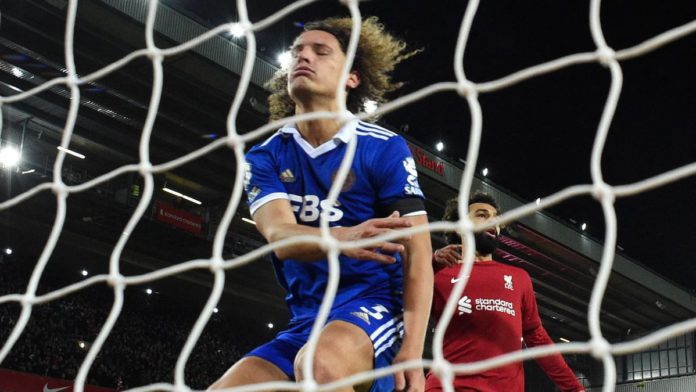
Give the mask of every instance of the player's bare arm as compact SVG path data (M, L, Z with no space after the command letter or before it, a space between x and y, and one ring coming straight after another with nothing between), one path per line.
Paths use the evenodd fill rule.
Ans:
M284 239L301 235L320 235L320 228L298 224L287 199L278 199L269 202L258 209L253 216L259 231L270 244ZM411 218L402 218L396 212L386 218L379 218L371 219L356 226L331 228L332 235L341 241L350 241L374 237L399 229L411 227L413 223ZM409 238L405 237L396 242L381 242L366 248L354 248L342 250L343 255L362 260L371 260L383 263L393 263L397 260L391 255L406 250L405 244L409 244ZM315 261L325 259L327 254L319 245L311 243L298 243L275 250L276 255L280 260L293 259L303 261Z
M405 332L403 344L394 361L395 363L422 358L425 338L432 300L433 272L431 261L432 250L429 232L422 232L412 236L410 240L405 246L403 266L404 272L404 326ZM425 382L422 369L413 369L395 375L395 384L397 391L423 391ZM407 218L415 226L428 224L427 215L419 215Z

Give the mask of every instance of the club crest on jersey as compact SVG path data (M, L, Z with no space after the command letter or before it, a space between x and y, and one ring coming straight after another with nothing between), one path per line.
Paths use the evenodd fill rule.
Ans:
M416 164L413 158L409 156L409 157L405 158L403 162L403 165L409 176L417 177L417 169Z
M509 290L514 291L512 279L512 275L504 275L504 280L505 284L504 287Z
M351 189L355 183L356 181L356 176L355 172L351 169L348 173L341 189L341 192L345 192ZM331 176L332 183L335 181L338 170L337 170L333 172L332 177Z
M290 169L288 169L290 168L286 169L279 175L279 179L284 183L291 183L296 181L296 178Z
M420 188L417 177L418 176L417 171L416 164L413 158L410 156L405 158L403 162L404 169L405 169L408 175L407 179L407 183L404 188L404 193L407 195L412 195L423 196L423 192Z

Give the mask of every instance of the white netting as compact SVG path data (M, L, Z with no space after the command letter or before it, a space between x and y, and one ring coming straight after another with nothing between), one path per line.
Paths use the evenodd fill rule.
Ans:
M57 85L66 85L70 91L70 107L62 135L61 146L67 148L70 143L80 103L80 85L99 79L139 57L149 57L153 68L153 84L149 109L140 139L139 164L123 166L83 184L68 187L61 178L65 152L59 151L53 169L53 181L38 186L1 204L0 210L5 210L43 191L51 190L56 195L57 211L52 230L32 274L25 293L1 296L0 303L18 302L22 309L19 319L0 352L0 363L5 359L27 324L34 305L48 302L95 284L105 282L112 286L115 298L110 314L90 348L77 374L75 391L82 392L88 372L122 310L124 290L127 286L152 281L193 269L210 269L214 277L214 285L209 298L192 330L176 364L174 384L155 384L134 389L140 391L165 390L188 391L184 376L184 367L222 292L226 270L243 265L280 247L299 242L318 244L329 252L330 277L327 292L310 338L309 353L305 358L308 365L315 351L319 329L324 323L335 295L338 281L338 256L341 250L349 247L368 245L423 231L458 230L464 235L467 250L464 267L437 327L433 342L433 360L411 361L390 368L359 374L337 382L320 386L312 381L311 366L305 366L305 383L281 382L238 388L242 391L273 389L300 390L325 390L349 385L409 368L430 367L438 373L447 391L452 391L451 379L456 372L474 372L517 361L539 357L557 351L564 353L589 353L604 364L604 391L614 391L616 368L612 356L635 352L696 329L696 319L684 321L630 342L611 344L603 337L600 325L600 306L612 267L616 238L615 198L633 195L696 174L696 162L632 184L612 186L604 182L600 162L605 142L622 86L622 71L619 61L642 55L696 31L696 21L672 29L635 46L616 51L605 42L600 23L600 0L591 1L589 24L596 51L574 54L522 70L490 82L478 83L468 80L463 69L463 60L470 29L478 7L478 1L469 1L461 26L456 48L454 66L457 81L436 83L381 106L375 114L384 114L436 93L455 91L468 102L472 121L466 167L460 188L460 200L468 200L480 145L482 117L477 95L502 89L530 78L581 63L599 62L611 72L611 86L597 130L591 158L592 184L572 186L543 198L541 204L531 203L507 212L485 226L474 226L463 209L466 203L459 203L461 222L436 222L428 228L416 227L402 232L352 243L342 243L331 237L326 213L321 215L321 236L301 236L268 245L232 260L223 260L224 237L241 200L245 147L287 122L323 118L346 118L330 112L313 113L273 122L243 135L238 134L235 121L250 80L256 49L254 33L267 27L297 9L313 2L308 0L293 3L264 20L254 23L249 20L245 0L237 1L239 22L221 25L196 38L169 49L159 49L154 42L154 29L157 1L150 1L146 23L146 48L131 53L120 60L94 73L79 78L74 62L73 45L77 0L68 2L65 36L65 62L68 76L54 79L26 92L0 98L0 104L19 102ZM591 297L588 320L591 334L590 341L527 349L476 363L453 365L444 360L442 350L444 328L449 322L473 264L473 232L515 220L579 195L591 195L600 202L604 213L606 228L601 265ZM154 185L153 174L165 172L222 147L233 149L236 159L236 179L229 203L216 233L210 258L190 261L142 275L126 277L119 272L119 261L126 242L152 200ZM227 119L227 136L173 161L153 166L149 157L149 141L162 93L163 59L190 49L234 26L244 30L247 49L241 81ZM69 194L81 192L128 172L137 172L144 178L144 191L136 209L117 242L110 257L109 272L40 296L35 296L38 283L56 244L66 218L66 199ZM354 134L328 198L330 205L335 201L346 177L356 146ZM353 20L353 32L348 49L349 64L354 56L361 17L357 1L345 0ZM341 78L347 79L347 65ZM369 115L362 113L357 117L364 119Z

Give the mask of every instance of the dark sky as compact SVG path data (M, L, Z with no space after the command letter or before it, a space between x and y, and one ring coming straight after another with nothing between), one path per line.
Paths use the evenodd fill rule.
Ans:
M552 194L574 184L590 183L590 158L593 142L611 80L609 70L595 63L573 66L479 97L483 112L483 135L478 168L489 167L489 178L513 194L529 201ZM696 161L696 33L643 56L621 63L624 79L623 89L602 157L603 178L611 185L629 184ZM474 82L494 81L515 71L567 55L595 50L589 28L589 1L521 1L498 0L481 2L472 29L464 61L467 77ZM616 208L619 220L618 243L628 256L690 289L696 288L696 175L653 191L617 200ZM395 77L407 83L400 94L411 92L439 81L454 81L453 60L456 39L466 5L463 1L374 0L360 4L363 15L378 15L389 30L424 51L399 69ZM408 135L431 147L440 139L447 145L443 153L452 158L465 158L471 122L466 102L454 93L442 93L384 116L384 122L399 129L408 124ZM632 46L671 28L696 20L696 1L606 1L600 14L607 43L616 50ZM260 54L272 59L301 31L293 24L327 16L347 14L347 10L334 1L319 1L293 14L257 35ZM587 222L589 234L600 239L604 237L604 220L599 204L589 197L580 197L550 209L562 219ZM168 0L168 4L186 12L210 27L236 19L235 2L202 2L190 0ZM291 3L287 0L249 1L250 19L257 21Z

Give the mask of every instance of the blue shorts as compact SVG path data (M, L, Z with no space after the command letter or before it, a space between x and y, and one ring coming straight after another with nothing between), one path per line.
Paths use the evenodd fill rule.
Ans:
M402 307L381 299L367 299L357 300L338 308L332 309L328 318L327 323L338 320L350 323L362 329L373 343L374 353L373 369L389 367L401 346L403 334L403 312ZM314 317L302 320L292 320L286 330L279 333L275 339L251 351L247 356L256 356L274 364L282 370L291 380L295 380L293 363L298 352L307 342L314 322ZM392 375L374 380L370 392L394 391L394 381Z

